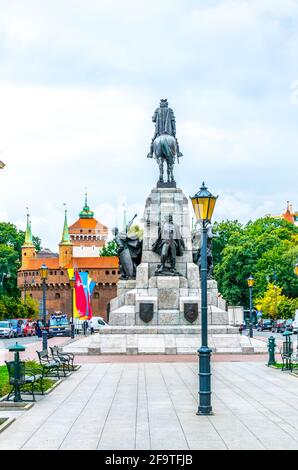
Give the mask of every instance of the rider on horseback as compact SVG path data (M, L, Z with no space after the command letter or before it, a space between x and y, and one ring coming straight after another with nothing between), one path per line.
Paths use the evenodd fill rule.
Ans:
M153 146L154 140L158 137L165 134L171 135L175 138L176 142L177 150L177 157L179 162L179 157L182 157L183 155L180 151L178 141L176 137L176 126L174 113L172 109L168 107L168 103L167 99L161 99L160 103L160 107L156 109L154 114L152 120L155 124L155 133L150 146L150 151L146 158L153 158L154 151Z

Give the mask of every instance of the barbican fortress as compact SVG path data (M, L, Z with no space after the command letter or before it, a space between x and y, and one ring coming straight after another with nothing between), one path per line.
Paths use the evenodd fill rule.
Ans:
M80 271L87 271L96 283L92 298L92 308L94 316L101 316L106 319L110 300L116 296L117 292L116 286L119 278L119 268L118 257L103 257L99 256L100 249L104 247L108 236L108 228L94 218L94 212L90 210L86 195L85 204L79 215L79 219L72 225L68 226L66 209L61 241L59 245L59 253L54 253L47 249L41 249L38 253L33 243L31 223L27 214L27 224L24 244L22 248L22 264L18 274L18 286L24 299L29 296L42 304L42 282L39 271L43 263L48 267L47 290L47 311L50 315L56 311L61 311L71 317L71 290L68 273L68 268L76 268Z

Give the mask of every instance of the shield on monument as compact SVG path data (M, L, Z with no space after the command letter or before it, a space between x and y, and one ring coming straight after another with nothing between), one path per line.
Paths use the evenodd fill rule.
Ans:
M154 315L153 307L153 303L146 302L148 303L140 303L140 317L143 322L148 323L153 319L153 313Z
M198 304L196 303L185 303L184 306L184 316L187 321L191 323L193 323L198 317Z

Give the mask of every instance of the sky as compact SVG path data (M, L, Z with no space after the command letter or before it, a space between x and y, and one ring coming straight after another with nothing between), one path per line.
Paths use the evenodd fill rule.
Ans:
M158 169L156 161L146 158L154 132L151 118L161 98L167 98L176 116L177 135L183 156L174 171L177 184L187 196L197 193L203 179L211 192L219 196L214 215L215 220L237 219L243 222L268 214L281 214L289 199L297 210L298 142L297 122L298 108L298 2L293 0L68 0L0 0L0 159L7 165L0 173L0 220L13 222L21 229L25 228L27 206L31 217L33 233L41 237L43 246L56 250L62 234L64 211L63 203L67 203L69 224L75 222L84 203L84 192L88 192L89 203L99 221L111 228L122 223L124 207L128 218L136 213L142 218L146 198L157 181Z

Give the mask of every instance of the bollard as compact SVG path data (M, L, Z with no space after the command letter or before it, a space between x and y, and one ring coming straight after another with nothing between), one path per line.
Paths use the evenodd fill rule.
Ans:
M276 364L275 357L275 350L276 346L275 339L272 335L268 340L268 347L269 357L267 366L274 365Z

